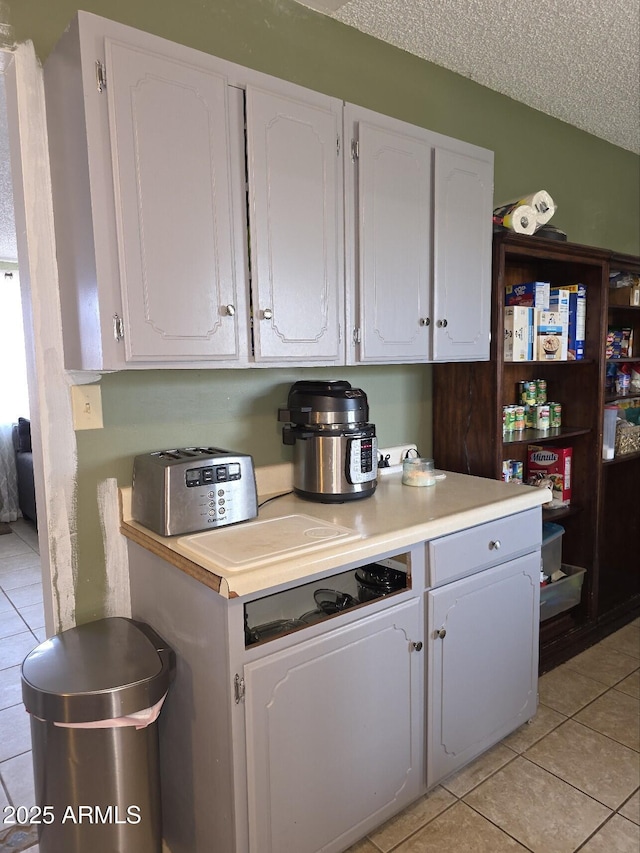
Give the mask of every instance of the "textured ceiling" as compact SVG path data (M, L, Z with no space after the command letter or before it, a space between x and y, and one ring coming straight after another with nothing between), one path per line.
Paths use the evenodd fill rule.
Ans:
M303 5L322 12L361 31L464 76L625 149L640 154L640 0L509 0L346 0L296 0Z

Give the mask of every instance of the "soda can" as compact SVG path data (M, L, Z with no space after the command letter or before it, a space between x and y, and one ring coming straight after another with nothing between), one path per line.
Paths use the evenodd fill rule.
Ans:
M516 405L508 405L503 408L504 415L503 424L503 428L505 432L511 432L515 430L516 409Z
M523 462L518 460L510 460L511 464L511 481L523 482Z
M514 429L517 431L523 430L525 427L525 409L524 405L516 405Z
M542 379L535 380L536 386L536 403L547 403L547 385L546 380Z
M546 403L541 403L536 405L536 411L535 428L541 430L548 430L550 425L550 414L549 405Z
M557 428L561 426L562 416L562 404L555 402L549 402L550 416L550 428Z

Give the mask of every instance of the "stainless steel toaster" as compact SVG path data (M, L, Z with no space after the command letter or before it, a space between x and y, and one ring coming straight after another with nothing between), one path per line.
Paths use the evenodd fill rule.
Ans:
M171 536L210 529L255 518L258 512L256 482L252 456L213 447L188 447L154 452L136 456L134 460L132 498L132 515L134 520L163 536Z

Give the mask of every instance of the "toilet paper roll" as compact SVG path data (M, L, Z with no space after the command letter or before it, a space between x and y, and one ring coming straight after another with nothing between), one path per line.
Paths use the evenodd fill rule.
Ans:
M497 222L506 228L519 234L532 235L538 226L536 211L532 206L525 204L509 204L499 208L494 211L494 222Z

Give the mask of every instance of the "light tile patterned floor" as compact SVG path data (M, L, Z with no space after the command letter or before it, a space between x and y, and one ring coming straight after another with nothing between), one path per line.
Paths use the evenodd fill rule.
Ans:
M539 679L540 704L536 718L350 849L349 853L514 853L638 853L640 842L640 619ZM38 582L39 561L35 531L25 520L13 525L13 532L0 537L0 815L5 805L29 805L34 802L28 718L21 703L20 665L25 655L45 638L41 588ZM0 853L39 849L26 838L7 838L0 825Z
M534 722L527 724L348 851L352 853L492 853L523 851L544 853L637 853L640 848L640 619L539 679L540 706Z

